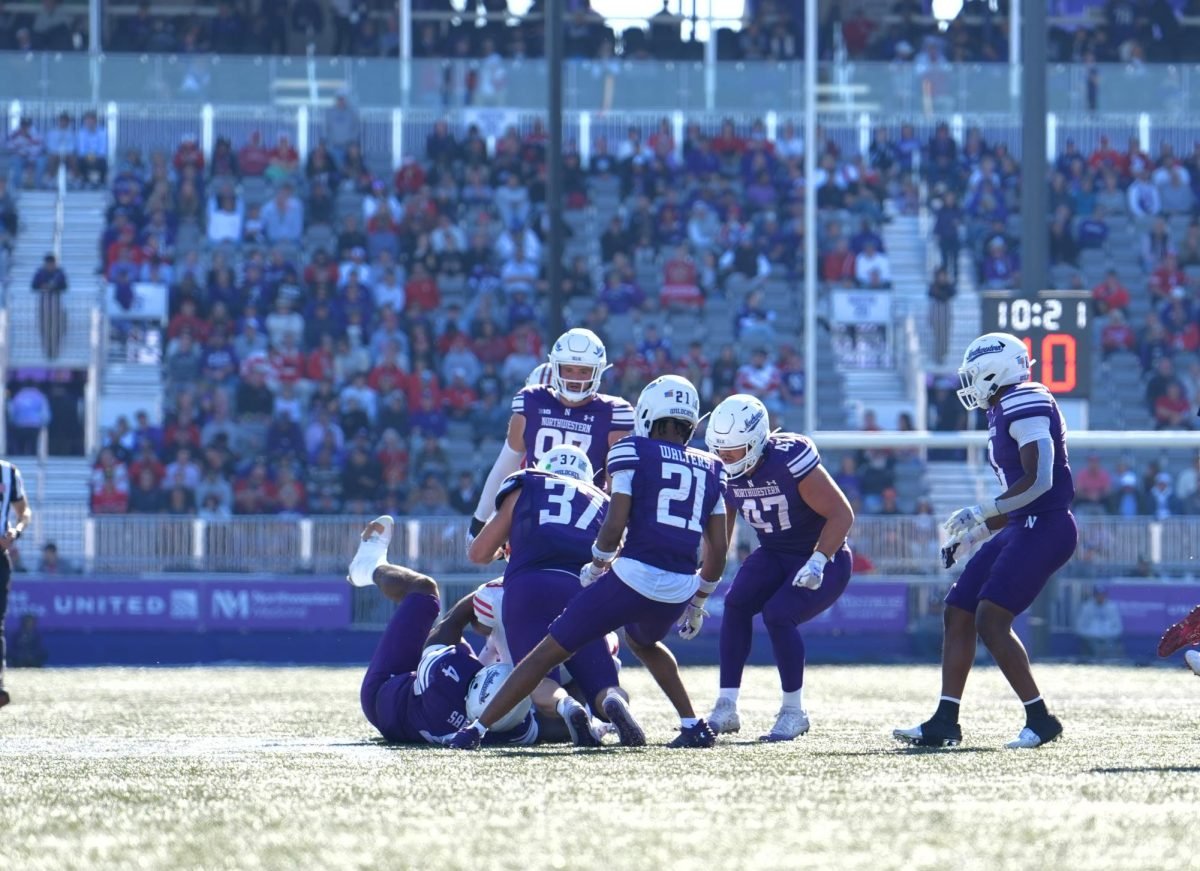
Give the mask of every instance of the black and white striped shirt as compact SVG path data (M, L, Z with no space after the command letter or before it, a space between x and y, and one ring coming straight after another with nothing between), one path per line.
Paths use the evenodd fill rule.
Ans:
M11 506L14 501L20 501L26 498L21 474L18 468L10 462L0 460L0 526L7 528Z

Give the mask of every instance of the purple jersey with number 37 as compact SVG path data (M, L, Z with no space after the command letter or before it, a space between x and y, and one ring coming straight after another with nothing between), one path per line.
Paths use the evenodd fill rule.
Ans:
M821 464L815 445L805 436L789 433L776 433L769 436L762 458L752 473L730 480L727 489L727 503L741 514L742 518L755 529L761 546L772 551L808 555L812 553L825 523L825 518L808 506L798 493L798 485Z
M607 512L608 496L594 486L568 478L526 469L510 475L502 484L496 499L497 509L510 493L519 491L513 509L510 537L511 555L505 571L505 578L529 570L562 569L576 574L581 565L592 558L591 547Z
M525 418L524 441L526 465L533 466L548 451L562 444L576 445L587 454L595 471L595 481L599 487L604 485L606 457L611 433L632 431L634 419L632 406L623 399L605 394L597 394L581 406L571 407L565 405L550 386L534 385L521 389L512 400L512 412Z
M696 571L703 532L718 500L725 497L726 474L719 458L702 450L643 437L631 436L616 443L608 453L608 468L610 476L622 471L633 471L631 506L626 539L620 555L666 571L690 574Z

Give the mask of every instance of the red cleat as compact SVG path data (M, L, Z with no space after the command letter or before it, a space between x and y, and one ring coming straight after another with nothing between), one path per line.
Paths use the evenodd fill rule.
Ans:
M1167 629L1161 638L1158 647L1158 655L1165 658L1185 647L1200 644L1200 605L1198 605L1184 618Z

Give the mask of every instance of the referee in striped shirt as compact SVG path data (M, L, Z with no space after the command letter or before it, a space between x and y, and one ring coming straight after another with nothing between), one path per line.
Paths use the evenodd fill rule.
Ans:
M12 564L9 549L31 522L32 513L27 500L20 471L10 462L0 460L0 519L6 531L0 538L0 707L7 705L11 699L4 685L6 662L6 645L4 629L12 570ZM15 512L18 516L17 524L9 526L10 512Z

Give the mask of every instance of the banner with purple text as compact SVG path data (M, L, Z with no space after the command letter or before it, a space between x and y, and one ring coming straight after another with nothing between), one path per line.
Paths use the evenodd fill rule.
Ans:
M21 615L34 614L42 629L65 630L197 631L260 630L332 630L349 628L351 619L351 589L344 581L307 579L249 580L148 580L136 581L101 578L73 580L24 580L17 576L10 593L6 625L11 636Z
M1107 588L1109 597L1117 606L1121 615L1125 635L1159 635L1170 625L1179 620L1200 603L1200 585L1170 585L1161 584L1113 584Z

